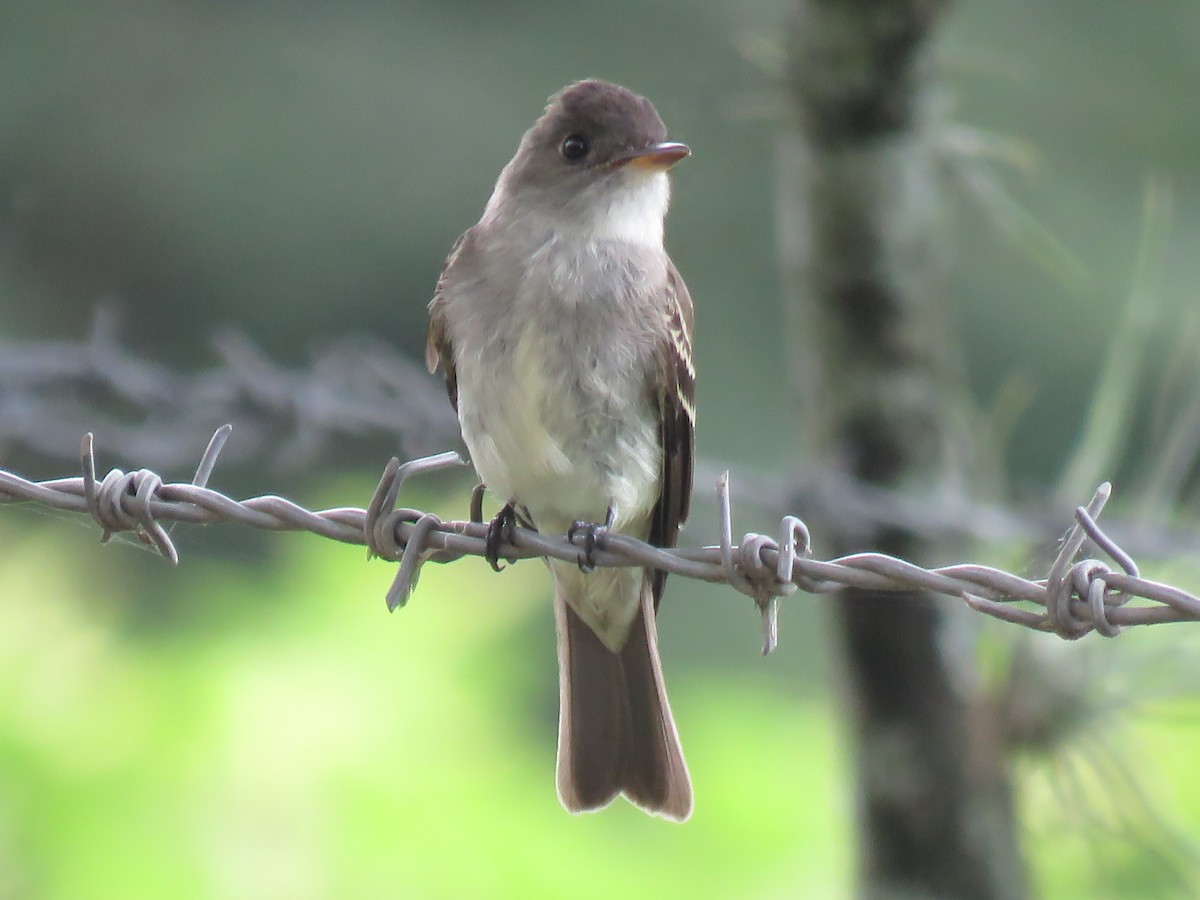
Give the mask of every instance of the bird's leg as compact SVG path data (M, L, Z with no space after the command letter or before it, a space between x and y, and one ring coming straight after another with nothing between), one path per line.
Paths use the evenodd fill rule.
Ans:
M504 567L499 564L500 547L502 543L512 543L517 522L515 507L515 501L510 500L489 523L485 540L485 551L484 556L495 572L501 571Z
M483 513L482 508L484 495L486 490L486 486L483 482L479 482L472 490L470 498L470 521L473 523L483 523Z
M582 543L583 552L578 559L578 565L580 570L585 573L589 573L595 570L594 553L596 549L604 550L604 538L614 525L617 512L616 506L610 504L607 509L605 520L603 524L586 522L581 520L573 522L567 532L567 540L574 544L576 535L582 533L583 537Z

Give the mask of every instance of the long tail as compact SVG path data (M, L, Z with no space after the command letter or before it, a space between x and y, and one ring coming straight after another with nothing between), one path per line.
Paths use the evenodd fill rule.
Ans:
M620 793L647 812L681 822L691 815L693 801L689 775L669 706L658 653L654 611L648 579L643 582L640 605L625 646L619 654L609 650L558 593L555 598L560 680L560 714L557 777L559 800L573 814L606 807Z

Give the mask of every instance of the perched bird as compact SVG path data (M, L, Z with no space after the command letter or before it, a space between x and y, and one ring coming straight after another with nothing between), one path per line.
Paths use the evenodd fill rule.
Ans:
M668 702L659 658L655 618L666 573L638 568L593 568L591 555L608 531L671 547L688 512L693 476L692 301L662 242L669 197L668 170L691 152L685 145L666 141L666 128L650 101L618 85L586 79L556 93L502 171L480 221L459 238L446 262L429 309L426 360L431 372L441 367L475 469L489 491L506 503L488 530L489 559L496 568L500 545L517 521L546 533L566 533L583 548L578 564L547 559L554 583L560 684L560 710L557 785L561 803L573 813L603 808L621 793L647 812L682 822L691 814L693 791Z

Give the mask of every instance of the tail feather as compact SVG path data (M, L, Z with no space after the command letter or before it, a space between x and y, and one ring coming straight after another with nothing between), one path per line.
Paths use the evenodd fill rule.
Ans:
M603 808L622 791L632 802L651 813L679 821L687 820L693 806L689 775L670 711L659 660L651 592L648 580L643 586L640 608L621 653L611 652L559 594L555 599L560 675L560 719L557 782L561 803L573 813Z

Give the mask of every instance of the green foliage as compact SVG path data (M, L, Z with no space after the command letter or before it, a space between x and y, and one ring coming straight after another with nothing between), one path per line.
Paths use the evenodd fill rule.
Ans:
M774 688L702 678L672 685L700 795L696 815L685 828L648 818L622 802L603 814L572 819L555 800L552 632L542 567L526 563L493 578L477 561L427 569L411 606L389 618L381 600L392 567L366 563L358 550L288 536L280 561L234 572L211 562L187 562L177 572L127 547L85 551L64 565L61 548L86 542L78 529L19 532L9 526L0 574L0 746L0 896L117 897L554 896L569 887L577 897L674 893L732 896L837 895L848 888L850 831L830 713L822 704L795 704ZM169 630L132 630L124 617L121 570L133 555L160 569L163 603L185 611Z
M851 894L853 844L847 749L826 701L802 698L754 675L754 657L735 678L666 665L697 789L697 812L684 827L649 818L621 801L599 815L574 818L561 811L554 794L555 674L545 572L526 562L494 577L479 560L426 568L411 605L390 617L381 601L393 567L363 560L362 551L296 535L270 539L278 558L229 565L192 557L176 570L128 545L100 549L81 529L61 525L22 530L20 514L0 525L6 553L0 561L0 838L0 897L119 898L559 896L568 889L576 896L837 897ZM1054 757L1026 756L1021 764L1022 817L1038 883L1053 897L1180 896L1180 847L1163 849L1162 832L1134 817L1136 842L1103 826L1114 792L1085 756L1067 769ZM1117 761L1145 777L1141 760L1155 760L1148 790L1182 831L1200 831L1200 779L1191 763L1200 749L1193 713L1136 720L1137 751ZM126 592L130 570L153 573L167 624L147 628ZM1173 864L1145 851L1156 843Z

